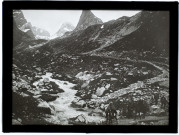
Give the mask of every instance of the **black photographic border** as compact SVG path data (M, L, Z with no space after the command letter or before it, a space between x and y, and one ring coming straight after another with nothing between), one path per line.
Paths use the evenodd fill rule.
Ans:
M3 78L2 96L3 102L2 108L3 116L3 132L41 132L54 133L58 132L79 133L178 133L178 116L177 118L178 111L178 76L178 40L178 2L133 2L103 1L40 1L4 1L3 4L3 37L3 44L2 48L3 58L3 72L2 70ZM75 10L88 9L105 10L156 10L169 11L170 13L170 58L170 77L169 84L170 88L169 93L169 125L165 126L118 126L110 125L112 126L102 125L104 126L98 125L94 126L90 125L81 125L65 126L57 125L53 126L49 125L12 125L12 65L12 61L13 25L12 9L31 9L42 10L40 9L49 10L59 10L61 9L66 10L70 9Z

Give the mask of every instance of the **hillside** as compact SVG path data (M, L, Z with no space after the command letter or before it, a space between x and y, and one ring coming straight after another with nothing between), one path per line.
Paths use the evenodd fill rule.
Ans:
M84 30L79 30L78 32L74 32L70 35L65 38L58 38L50 41L48 45L55 49L55 53L90 53L90 54L103 49L111 51L115 50L116 51L121 49L125 50L126 49L138 49L149 50L153 48L157 49L159 52L164 50L168 51L168 30L169 32L168 26L169 22L168 21L169 17L167 12L153 12L143 11L131 17L122 17L116 20L114 20L101 24L96 24L88 27Z

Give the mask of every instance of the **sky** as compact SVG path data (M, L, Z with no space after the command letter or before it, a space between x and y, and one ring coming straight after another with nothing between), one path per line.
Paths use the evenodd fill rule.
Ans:
M58 31L62 23L68 22L75 26L75 28L79 20L82 10L22 10L23 13L25 17L28 22L31 22L32 26L36 26L40 28L42 28L48 31L52 37L57 31ZM102 20L104 22L111 21L109 20L117 19L123 16L132 16L139 12L140 11L130 10L108 10L91 10L95 16L96 16Z

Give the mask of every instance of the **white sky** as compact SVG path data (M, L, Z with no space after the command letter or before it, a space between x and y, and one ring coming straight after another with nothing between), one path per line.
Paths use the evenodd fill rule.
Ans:
M75 26L76 26L79 20L82 10L22 10L23 13L27 21L30 22L34 26L38 26L36 27L42 28L46 30L52 35L56 33L59 29L62 23L69 22ZM123 16L131 16L139 12L140 11L126 10L91 10L95 16L96 16L102 20L104 22L106 22L110 20L117 19Z

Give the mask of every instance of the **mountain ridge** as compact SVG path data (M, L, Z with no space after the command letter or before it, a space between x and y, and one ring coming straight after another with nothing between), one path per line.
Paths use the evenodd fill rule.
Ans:
M103 23L101 19L97 17L89 10L83 10L78 23L74 31L83 30L87 28L89 26L97 24L102 24Z
M56 38L57 37L61 37L67 32L72 32L75 28L71 23L67 22L66 22L62 24L57 32L56 32L54 37Z
M109 47L112 45L114 46L114 51L116 47L117 49L118 50L130 48L127 44L129 39L126 37L136 38L135 41L135 45L130 49L135 49L135 46L137 49L150 49L154 46L161 46L159 47L155 47L159 49L158 51L165 49L166 48L161 48L162 41L167 47L168 43L168 30L163 28L168 27L169 20L168 22L169 17L167 13L163 11L154 12L146 11L142 11L131 17L122 17L115 20L111 21L101 24L97 24L89 26L86 29L77 31L78 32L73 32L71 35L64 38L60 39L51 40L49 44L53 49L54 47L55 52L61 53L65 52L65 53L69 52L70 53L88 53L88 52L92 53L96 51L102 50L104 48ZM146 38L147 44L147 48L145 46L145 42L141 40L142 36ZM164 36L160 36L160 31L163 31L162 34L167 34ZM158 21L162 19L163 21ZM162 18L164 17L164 21ZM120 44L124 44L124 48L123 45Z

